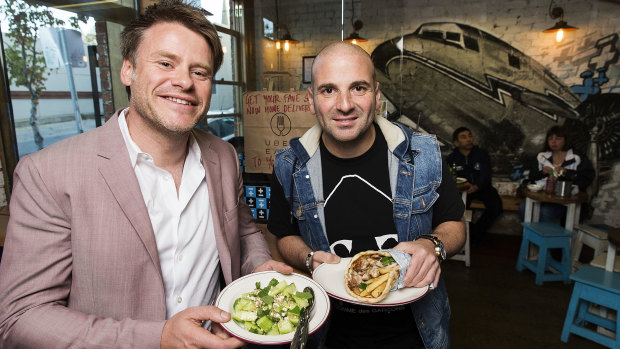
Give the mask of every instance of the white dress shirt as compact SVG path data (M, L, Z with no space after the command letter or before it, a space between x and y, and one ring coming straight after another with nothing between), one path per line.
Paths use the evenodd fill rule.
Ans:
M137 144L131 138L123 110L119 115L119 125L148 211L155 235L165 290L167 315L168 319L180 311L192 306L207 305L213 304L220 289L219 281L220 267L209 200L209 196L200 149L194 137L190 134L190 144L183 170L181 182L178 193L172 175L168 172L156 166L151 155L141 151Z

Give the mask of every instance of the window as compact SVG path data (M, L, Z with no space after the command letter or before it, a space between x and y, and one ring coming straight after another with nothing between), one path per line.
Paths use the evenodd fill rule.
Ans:
M13 116L13 121L18 157L32 153L59 141L94 128L100 121L100 112L103 108L101 98L97 98L99 87L98 77L99 73L98 68L90 66L93 55L89 56L89 46L97 46L94 19L87 17L86 22L78 21L76 28L70 25L70 18L75 17L74 13L48 7L25 5L22 11L33 13L50 13L52 18L36 23L31 23L31 27L36 29L38 37L36 41L22 39L27 33L12 27L12 16L21 16L11 11L4 11L0 15L1 31L6 39L2 41L6 60L2 63L7 72ZM32 64L33 49L39 59L35 67L29 66L27 70L19 69L21 65ZM19 42L27 42L26 46L21 47ZM39 85L42 89L33 93ZM18 11L14 3L12 9ZM29 43L36 42L36 47Z
M446 40L458 42L460 42L461 35L460 33L450 32L446 32Z
M443 32L440 31L426 30L422 32L422 36L425 37L433 39L438 39L443 40Z
M479 50L478 41L474 38L466 36L464 36L464 40L465 48L478 52L479 52Z
M241 72L243 64L242 57L243 57L242 46L240 42L243 20L243 6L236 2L202 0L201 6L213 14L209 19L215 26L219 33L224 53L222 66L215 76L210 108L207 114L207 119L196 126L227 140L234 136L235 124L239 130L241 126L241 103L243 80Z
M508 54L508 59L509 65L515 68L520 69L520 59L516 56L512 54Z

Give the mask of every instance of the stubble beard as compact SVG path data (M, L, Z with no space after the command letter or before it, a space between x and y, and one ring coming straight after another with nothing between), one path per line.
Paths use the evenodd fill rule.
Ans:
M135 98L133 93L131 97L131 102L136 112L144 122L160 133L170 137L176 137L188 134L206 115L196 119L190 126L184 127L180 127L172 125L166 123L164 118L155 111L152 106L147 103L142 103Z

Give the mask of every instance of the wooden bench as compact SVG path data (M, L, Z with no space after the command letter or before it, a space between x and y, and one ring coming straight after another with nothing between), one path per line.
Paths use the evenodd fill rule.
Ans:
M504 211L519 211L519 205L524 199L519 197L511 196L501 196ZM479 200L474 199L470 205L470 209L484 209L485 205Z

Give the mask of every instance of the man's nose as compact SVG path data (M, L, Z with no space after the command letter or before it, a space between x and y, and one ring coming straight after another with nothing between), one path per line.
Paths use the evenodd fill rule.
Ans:
M340 93L338 97L338 103L337 107L341 112L346 113L350 112L354 107L354 103L353 103L351 94L347 91Z
M178 69L173 72L173 74L171 80L171 82L173 86L177 86L184 90L190 89L193 84L193 80L191 79L191 75L189 71L186 71L182 69Z

